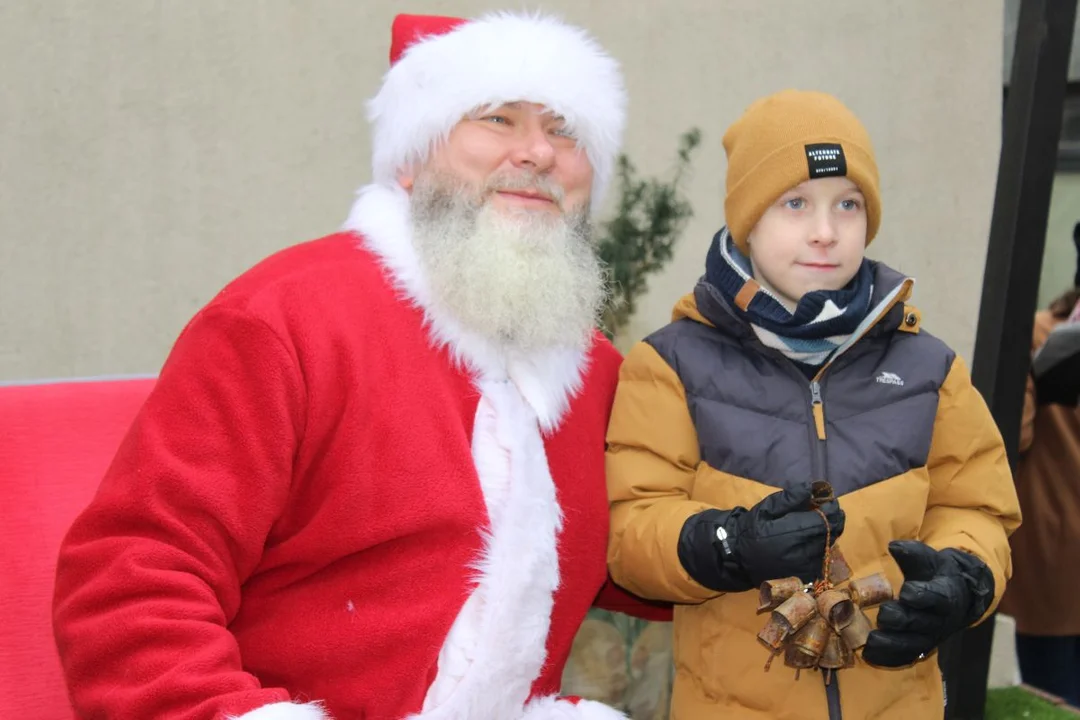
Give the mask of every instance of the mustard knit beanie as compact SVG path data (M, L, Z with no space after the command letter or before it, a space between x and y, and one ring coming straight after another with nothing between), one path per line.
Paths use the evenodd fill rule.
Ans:
M739 249L748 254L747 237L764 212L785 192L807 180L832 176L846 176L857 185L865 198L867 219L867 245L879 229L881 211L879 176L869 135L855 115L833 96L818 92L785 90L755 101L725 133L722 141L728 160L725 206L725 216L729 231Z

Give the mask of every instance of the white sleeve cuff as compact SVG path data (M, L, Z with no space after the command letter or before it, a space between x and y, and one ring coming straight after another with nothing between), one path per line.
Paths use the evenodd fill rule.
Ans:
M521 720L627 720L627 716L620 712L602 703L582 699L576 704L567 700L554 697L547 697L535 700L527 705Z
M228 720L333 720L319 703L302 704L287 702L280 702L263 706L239 716L229 716Z

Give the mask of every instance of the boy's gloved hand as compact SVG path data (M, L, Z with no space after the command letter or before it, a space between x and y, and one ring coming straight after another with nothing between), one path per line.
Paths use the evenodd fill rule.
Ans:
M739 507L729 510L707 510L690 517L682 528L678 548L680 562L694 580L711 589L730 592L742 591L757 587L766 580L797 576L804 582L812 582L820 576L825 550L826 526L820 515L811 508L811 486L807 484L769 495L750 509ZM835 500L820 506L829 523L832 542L844 531L845 514Z
M889 544L889 550L906 577L897 600L881 604L877 620L877 629L871 632L863 651L863 659L870 664L882 667L900 667L912 664L932 652L945 639L975 622L987 611L994 596L994 579L991 571L981 560L969 553L951 548L938 551L918 541L894 541Z

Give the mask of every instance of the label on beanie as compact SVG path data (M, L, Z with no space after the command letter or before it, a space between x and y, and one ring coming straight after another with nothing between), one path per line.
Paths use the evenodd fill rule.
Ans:
M818 143L816 144L809 144L805 146L809 172L809 179L834 176L846 176L847 171L845 155L842 146L836 143Z

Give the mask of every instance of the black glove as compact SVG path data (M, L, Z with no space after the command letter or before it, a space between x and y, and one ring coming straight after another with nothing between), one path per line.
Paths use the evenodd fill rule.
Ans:
M826 540L826 527L820 515L811 508L811 486L807 484L770 495L750 509L739 507L730 510L707 510L689 517L681 530L678 546L679 559L689 575L700 584L717 591L736 592L758 587L766 580L797 576L804 582L812 582L821 575ZM833 542L844 530L845 516L837 501L833 500L820 507L828 521ZM722 528L726 536L718 539L717 531Z
M889 550L906 577L897 600L882 603L877 620L877 629L870 633L863 652L863 659L873 665L883 667L900 667L910 665L929 654L951 635L971 625L986 613L994 596L994 579L991 571L981 560L969 553L951 548L938 551L919 541L894 541L889 544Z

